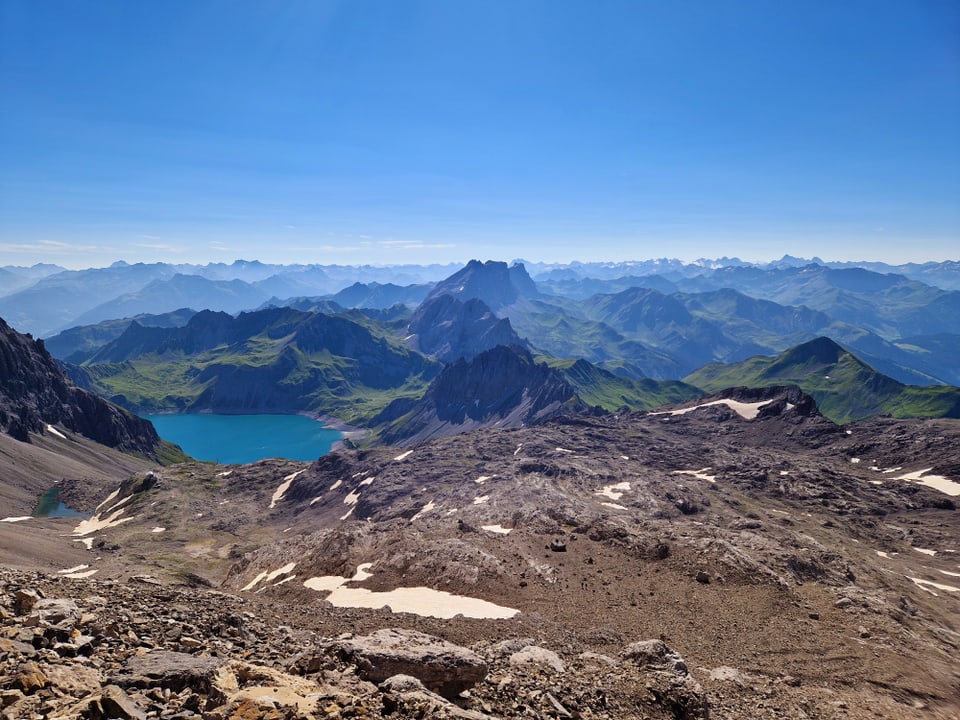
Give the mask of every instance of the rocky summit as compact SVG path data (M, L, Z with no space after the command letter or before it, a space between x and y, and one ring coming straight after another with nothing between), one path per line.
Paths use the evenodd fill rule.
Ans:
M653 718L954 718L960 714L960 578L956 498L960 493L960 426L956 421L879 419L839 426L821 415L813 399L793 387L730 390L647 413L561 415L534 427L486 429L411 445L336 451L312 463L267 460L238 467L189 462L138 472L112 487L71 485L64 497L89 518L25 519L10 526L49 538L40 551L0 572L0 710L5 718Z

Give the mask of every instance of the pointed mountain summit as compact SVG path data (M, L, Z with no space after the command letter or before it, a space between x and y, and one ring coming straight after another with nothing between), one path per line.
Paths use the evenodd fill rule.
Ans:
M712 363L687 376L684 381L711 392L734 386L763 387L774 385L795 384L815 399L824 415L836 422L844 423L885 414L901 417L960 417L960 388L949 386L922 386L906 385L882 374L828 337L820 337L789 349L774 357L757 356L741 362L729 364Z
M451 295L463 302L472 299L480 299L495 312L504 307L512 304L522 297L534 297L539 295L535 284L522 264L508 266L505 262L497 261L480 262L472 259L465 267L437 284L428 296L427 300L443 295Z

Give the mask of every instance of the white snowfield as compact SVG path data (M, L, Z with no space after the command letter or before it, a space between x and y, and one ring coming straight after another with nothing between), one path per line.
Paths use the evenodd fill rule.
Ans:
M748 403L727 399L720 399L691 407L670 411L651 413L649 415L669 415L674 416L686 414L700 408L718 405L726 405L743 418L747 420L752 420L756 418L761 408L774 402L774 400L770 400L753 403Z
M335 606L344 607L377 609L387 607L394 613L405 612L422 616L448 619L460 615L467 617L483 619L507 619L519 614L518 610L502 606L480 599L457 595L424 587L402 587L386 592L373 591L363 588L344 587L349 582L358 582L372 576L368 571L372 564L366 563L359 566L353 578L346 578L339 576L324 576L309 578L302 584L312 590L330 593L326 599Z
M906 473L893 478L896 480L903 480L926 486L951 496L956 496L960 495L960 483L940 475L928 475L932 468L925 469Z

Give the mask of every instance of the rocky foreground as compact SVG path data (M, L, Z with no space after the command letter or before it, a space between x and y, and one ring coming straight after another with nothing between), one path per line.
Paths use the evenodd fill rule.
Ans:
M65 480L61 496L93 518L7 522L12 537L38 547L0 572L0 712L6 718L532 718L943 719L960 717L960 529L955 500L960 474L960 424L954 421L874 421L841 427L820 416L812 400L793 388L708 397L662 413L566 418L530 428L477 432L413 446L335 452L312 463L272 460L241 466L188 463L136 473L120 482ZM460 601L494 606L498 613L458 611ZM403 606L411 593L435 600L431 608Z
M159 587L151 578L135 578L127 584L53 578L34 573L3 571L0 644L2 718L13 720L32 718L203 718L210 720L253 718L348 718L415 717L481 719L496 717L617 718L706 718L709 714L707 694L690 673L683 659L657 638L629 644L615 657L586 651L574 654L542 647L532 638L477 642L470 649L412 629L386 628L361 636L350 632L324 635L311 628L324 621L315 616L295 625L297 611L274 615L258 604L220 593ZM714 678L742 686L747 679L730 668L715 671ZM342 629L334 617L327 617L327 633Z

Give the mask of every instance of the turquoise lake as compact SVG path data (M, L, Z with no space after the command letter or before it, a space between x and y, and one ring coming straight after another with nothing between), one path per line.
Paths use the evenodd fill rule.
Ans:
M186 453L196 459L227 464L247 463L266 458L278 457L293 460L312 461L329 452L333 444L342 437L342 433L304 416L267 414L244 415L190 414L143 415L153 423L161 437L180 446Z

